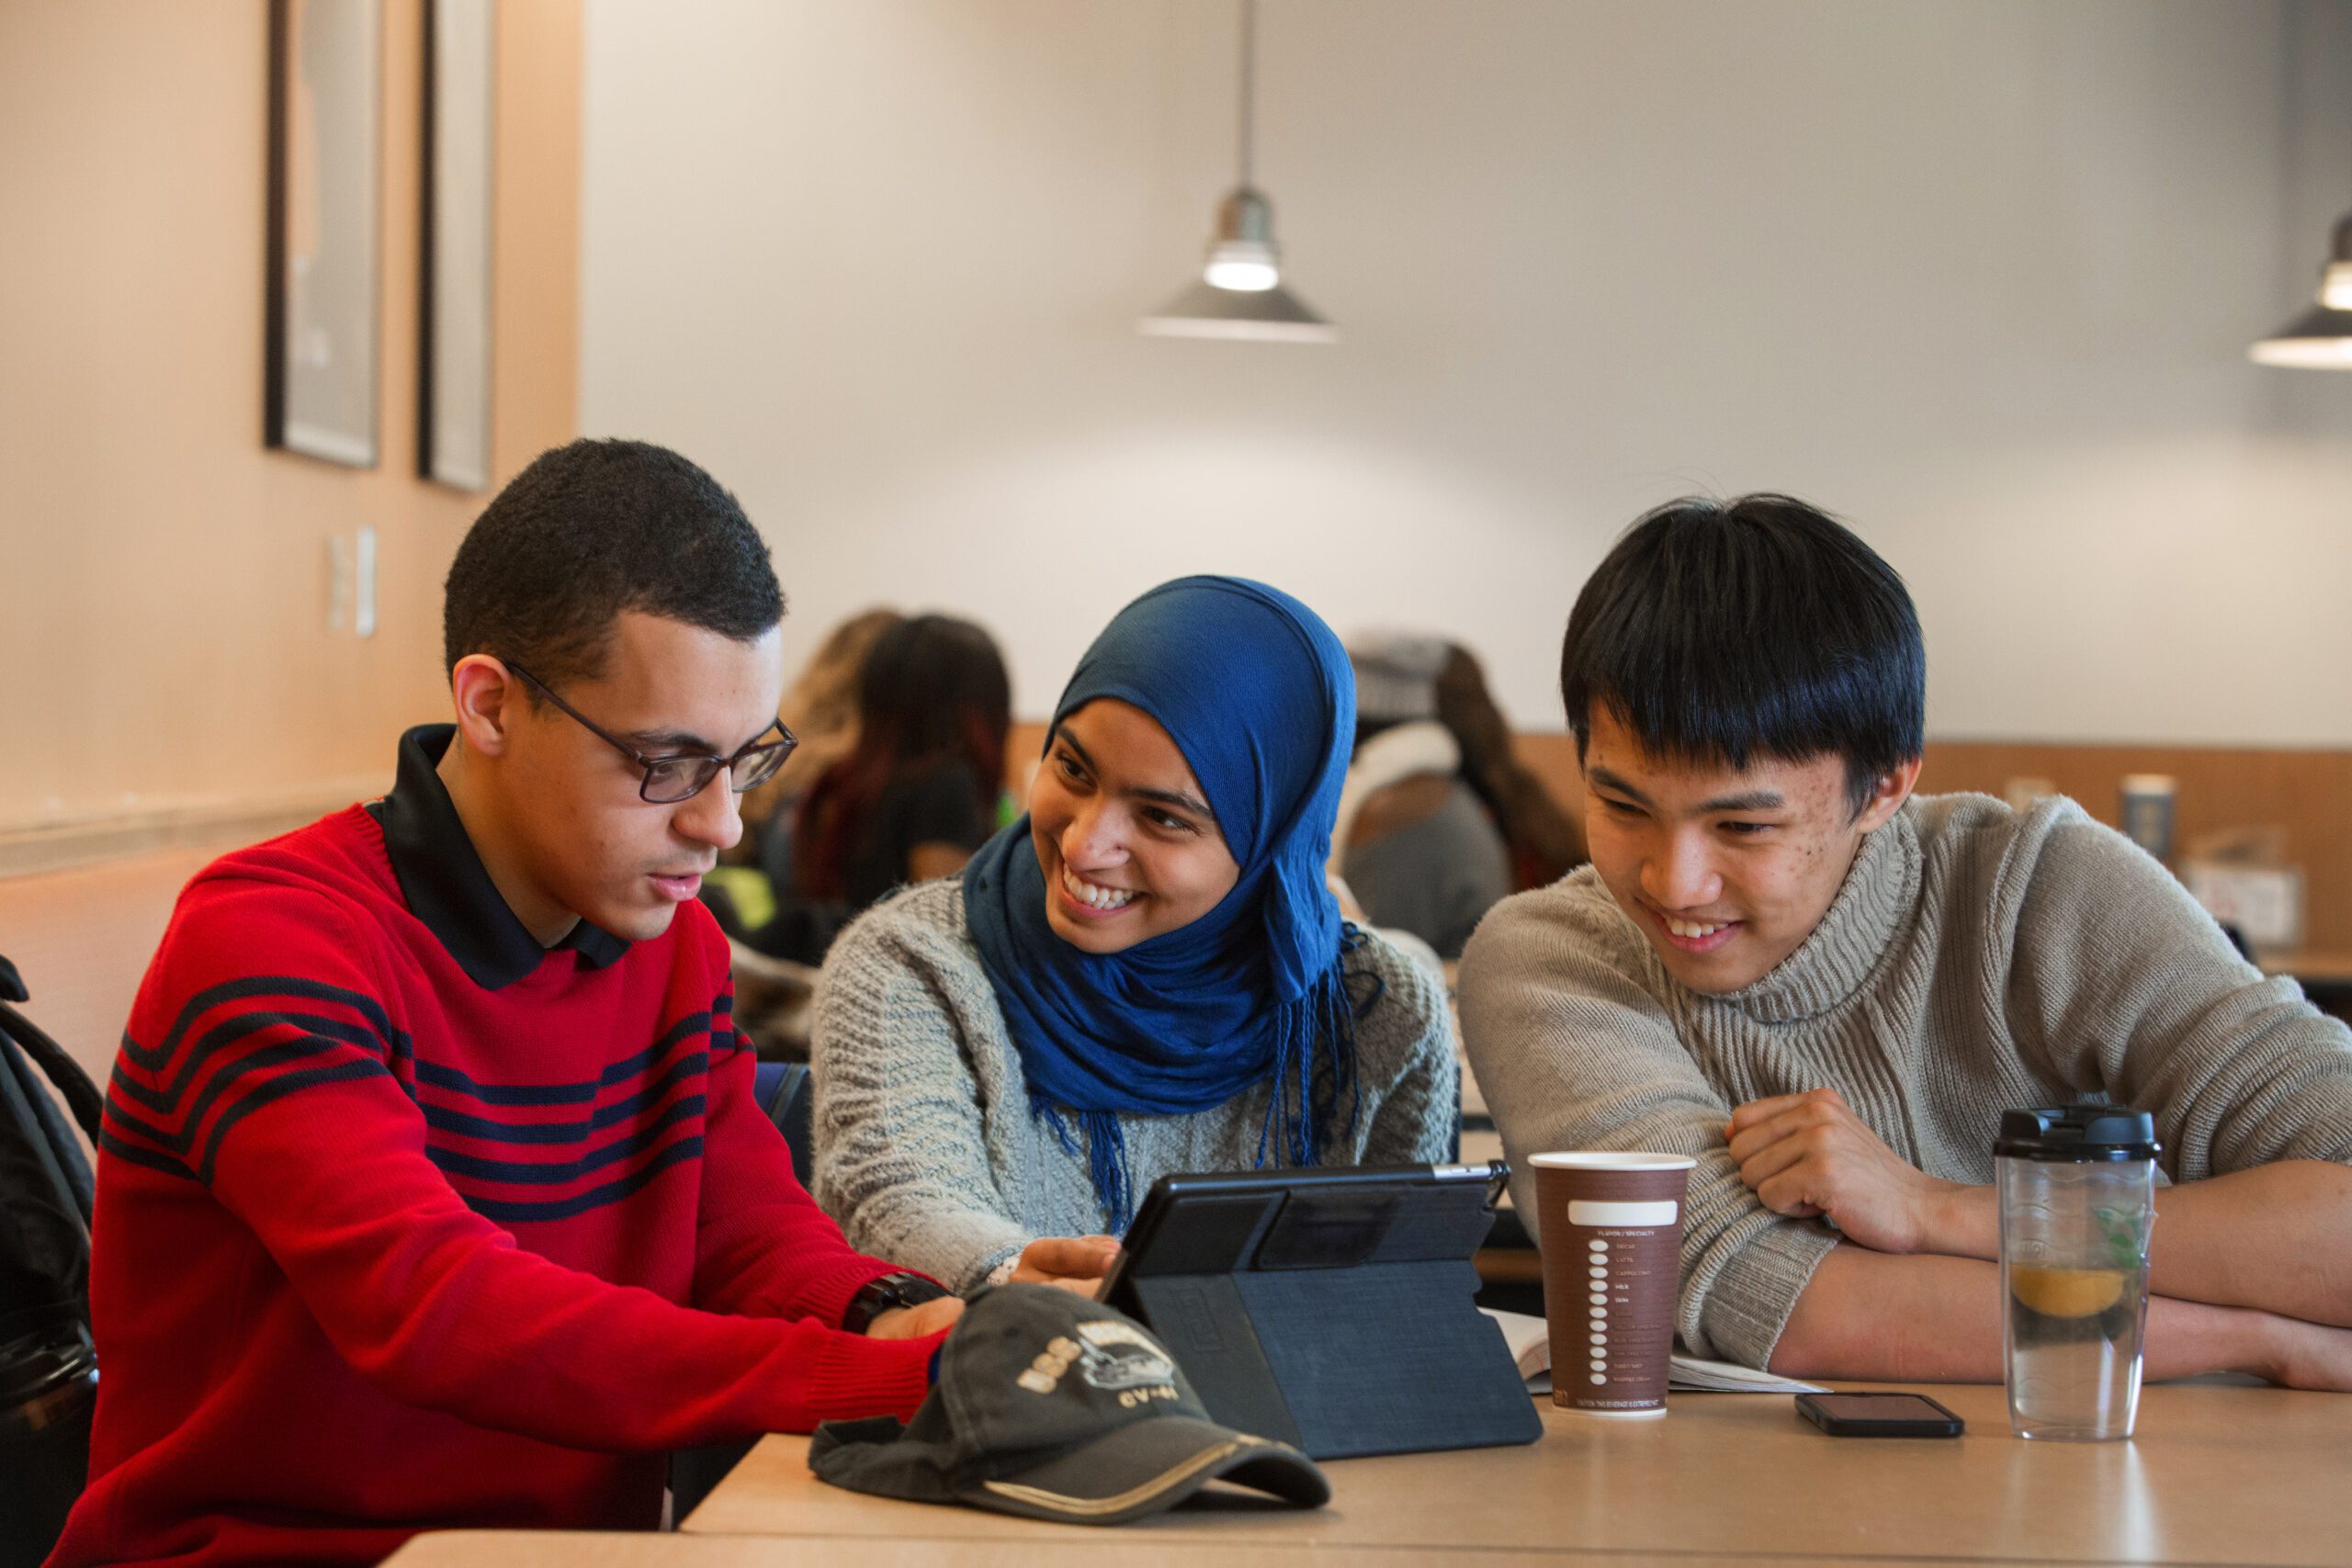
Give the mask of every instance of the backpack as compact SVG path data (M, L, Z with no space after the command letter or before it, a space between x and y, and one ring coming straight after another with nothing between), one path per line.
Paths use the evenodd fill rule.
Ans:
M102 1103L97 1088L64 1051L10 1005L29 999L15 967L0 956L0 1568L30 1568L45 1558L85 1479L97 1373L87 1297L94 1184L91 1167L43 1082L51 1083L95 1145Z

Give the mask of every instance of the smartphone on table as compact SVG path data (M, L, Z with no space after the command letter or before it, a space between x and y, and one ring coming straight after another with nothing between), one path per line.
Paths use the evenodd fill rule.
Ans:
M1958 1437L1965 1431L1962 1419L1935 1400L1913 1393L1875 1391L1849 1393L1807 1393L1795 1396L1796 1410L1827 1435L1838 1437Z

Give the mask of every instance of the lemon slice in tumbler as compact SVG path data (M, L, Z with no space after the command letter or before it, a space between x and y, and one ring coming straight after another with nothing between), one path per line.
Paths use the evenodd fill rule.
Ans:
M2012 1292L2023 1304L2044 1315L2058 1318L2081 1318L2103 1312L2121 1299L2125 1285L2125 1275L2120 1270L2058 1268L2014 1264L2010 1269Z

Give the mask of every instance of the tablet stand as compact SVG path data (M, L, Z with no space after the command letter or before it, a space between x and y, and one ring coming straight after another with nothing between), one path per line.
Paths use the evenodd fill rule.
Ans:
M1498 1326L1473 1304L1478 1281L1470 1259L1493 1220L1484 1179L1433 1181L1430 1168L1415 1168L1417 1181L1383 1185L1360 1173L1291 1172L1280 1177L1165 1178L1147 1201L1129 1237L1130 1258L1112 1285L1111 1303L1144 1321L1174 1355L1212 1416L1222 1424L1293 1444L1317 1459L1532 1442L1542 1424Z

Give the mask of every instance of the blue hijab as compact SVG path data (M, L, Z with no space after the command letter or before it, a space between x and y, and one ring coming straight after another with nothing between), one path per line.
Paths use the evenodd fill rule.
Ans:
M1197 779L1240 873L1235 886L1207 915L1114 954L1089 954L1055 935L1046 918L1046 889L1025 816L984 844L963 873L967 924L1024 1066L1034 1110L1073 1154L1082 1134L1094 1186L1115 1230L1125 1231L1135 1198L1115 1113L1182 1114L1211 1109L1271 1078L1274 1085L1257 1158L1264 1166L1271 1148L1292 1166L1317 1164L1322 1127L1347 1095L1350 1131L1358 1101L1352 1020L1340 956L1354 942L1325 882L1325 865L1355 726L1353 677L1343 647L1318 616L1287 593L1243 579L1201 575L1154 588L1118 614L1086 653L1055 708L1055 726L1089 702L1112 697L1142 710L1167 730ZM1329 1065L1317 1083L1317 1052Z

